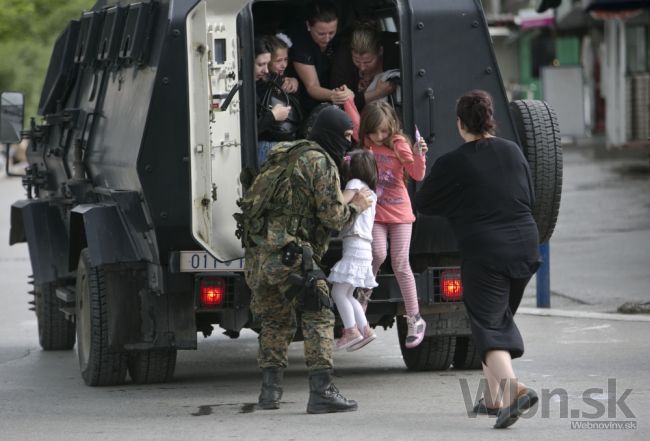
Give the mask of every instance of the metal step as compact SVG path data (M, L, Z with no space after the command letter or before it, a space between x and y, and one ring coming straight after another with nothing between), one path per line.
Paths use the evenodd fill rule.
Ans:
M67 287L56 287L56 296L61 300L67 305L71 305L74 306L76 298L74 288L65 286Z
M73 306L65 306L58 309L65 314L65 318L68 320L74 321L75 313L75 307Z

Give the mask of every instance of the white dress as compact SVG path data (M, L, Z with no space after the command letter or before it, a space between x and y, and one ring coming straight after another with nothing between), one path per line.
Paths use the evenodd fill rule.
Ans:
M372 270L372 230L375 214L377 197L372 191L372 203L370 207L358 215L355 220L340 233L343 240L343 248L342 257L332 268L327 281L333 283L348 283L355 287L366 288L376 288L377 284ZM362 180L352 179L346 185L346 190L353 189L358 190L368 186Z

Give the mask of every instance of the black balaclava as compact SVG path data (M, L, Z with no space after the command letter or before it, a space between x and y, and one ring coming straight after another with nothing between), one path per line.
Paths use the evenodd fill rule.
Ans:
M351 148L351 141L348 141L344 135L345 132L353 128L352 122L345 112L335 105L331 105L320 111L307 138L316 142L330 155L337 165L339 166L344 156Z

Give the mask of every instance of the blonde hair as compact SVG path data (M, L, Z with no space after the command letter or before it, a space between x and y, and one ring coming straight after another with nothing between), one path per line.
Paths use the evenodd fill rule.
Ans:
M350 46L351 51L360 54L372 53L373 54L379 54L381 47L381 38L378 28L372 23L363 23L354 29L351 37Z
M383 127L387 129L389 135L385 142L387 147L393 149L393 139L395 135L401 135L410 143L409 138L403 133L398 115L393 107L383 100L375 100L365 105L361 114L359 132L359 137L360 143L364 143L367 136Z
M405 161L394 147L395 136L401 136L413 150L413 144L409 136L405 134L402 130L399 118L394 108L389 104L382 100L377 100L366 104L362 111L359 130L359 142L363 148L367 148L365 142L368 135L375 132L382 127L387 127L388 135L383 145L391 149L403 167L405 167ZM404 185L408 185L410 177L408 171L404 168L403 179Z

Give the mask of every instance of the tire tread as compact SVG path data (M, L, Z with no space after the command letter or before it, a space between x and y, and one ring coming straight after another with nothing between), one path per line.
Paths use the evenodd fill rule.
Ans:
M40 286L36 291L35 297L39 336L39 342L43 350L49 351L60 350L69 350L73 348L75 344L75 326L73 321L67 319L62 311L60 311L60 302L56 296L55 287L51 282Z
M122 384L125 380L127 368L127 351L118 351L110 349L108 338L108 316L106 296L106 284L104 272L100 267L93 267L88 252L85 248L81 253L79 267L84 269L86 273L89 292L89 302L91 321L91 346L86 370L82 372L82 376L87 386L106 386ZM76 295L83 295L79 291Z
M562 182L562 151L559 127L554 110L546 102L534 100L517 100L510 103L510 108L515 120L515 125L521 141L521 146L530 168L535 192L535 203L533 207L533 216L537 223L540 243L546 242L550 239L556 224L560 206Z

